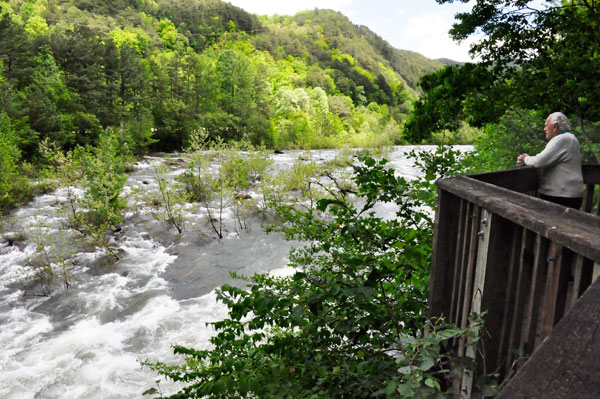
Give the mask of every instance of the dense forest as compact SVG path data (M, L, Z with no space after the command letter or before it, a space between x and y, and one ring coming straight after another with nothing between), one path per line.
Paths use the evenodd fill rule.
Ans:
M64 148L97 143L100 130L117 130L134 152L182 150L192 131L205 129L211 137L248 141L273 147L327 147L341 141L357 146L401 143L402 138L400 126L417 94L416 82L422 76L443 66L413 53L396 50L366 27L356 26L340 13L324 10L304 12L292 17L259 18L220 0L166 1L85 1L0 1L0 81L2 92L0 107L3 129L12 131L24 159L35 156L39 143L47 139Z

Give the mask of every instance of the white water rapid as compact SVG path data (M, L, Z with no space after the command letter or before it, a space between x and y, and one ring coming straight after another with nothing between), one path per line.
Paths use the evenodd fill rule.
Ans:
M209 232L203 207L189 208L186 215L192 226L183 236L177 236L174 229L152 218L149 209L135 199L140 192L157 190L154 168L166 158L149 156L138 162L127 180L125 190L130 209L123 221L122 230L115 235L115 245L119 248L120 260L113 264L107 263L101 251L91 248L76 254L70 271L71 287L66 289L58 282L47 297L39 295L41 291L26 278L30 269L25 267L39 251L40 245L18 237L21 231L27 237L37 231L57 238L63 234L66 251L72 236L60 229L65 217L56 211L68 200L65 189L41 196L9 215L0 238L0 399L103 399L138 398L159 379L162 393L174 392L176 386L159 378L156 373L139 365L144 360L174 362L171 345L178 344L205 349L212 331L204 324L225 317L225 306L216 302L215 287L231 282L230 271L248 275L258 272L284 273L290 246L279 234L265 235L257 219L248 230L227 232L222 240L200 234L193 226L202 226L202 231ZM387 157L397 174L413 179L418 174L405 154L414 147L397 147ZM276 167L289 167L298 157L298 152L272 155ZM325 161L333 159L337 152L332 150L311 152L314 160ZM173 167L172 175L182 172Z

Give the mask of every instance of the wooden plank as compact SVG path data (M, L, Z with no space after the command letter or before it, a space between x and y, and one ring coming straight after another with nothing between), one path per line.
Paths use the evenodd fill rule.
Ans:
M449 316L449 321L456 324L456 315L457 303L459 302L460 298L458 294L458 290L460 278L460 274L457 270L462 263L462 246L465 239L465 234L467 219L465 215L467 203L467 201L461 199L460 203L459 218L459 224L458 228L455 253L456 252L453 270L453 278L450 313Z
M473 229L472 225L473 221L473 217L474 204L468 203L466 208L465 219L465 233L460 250L460 263L455 266L458 270L457 299L454 312L455 317L451 320L461 327L461 323L463 311L463 306L462 306L465 295L466 286L467 282L465 277L466 275L468 257L468 253L470 249L470 242Z
M473 284L473 293L471 303L471 311L477 313L481 313L481 306L484 294L485 286L485 280L487 268L487 261L490 239L491 236L490 231L493 225L494 221L493 215L485 210L481 212L481 218L485 218L489 221L482 226L481 234L478 235L478 245L475 267L475 274ZM473 370L464 370L461 389L461 398L471 398L473 383ZM476 359L476 351L474 345L468 344L466 348L466 356L472 359Z
M521 244L521 251L519 257L519 265L515 304L515 310L512 315L510 335L508 345L509 351L507 355L507 362L505 371L505 375L509 374L513 368L514 361L520 359L520 354L514 352L519 350L518 340L521 335L528 300L532 281L532 274L534 262L534 258L531 249L533 242L533 234L530 230L523 229Z
M554 328L547 339L507 384L496 398L500 399L600 399L600 363L599 359L600 349L600 280L598 280L581 297L576 304Z
M559 320L563 317L566 311L566 304L569 292L572 285L572 273L573 265L576 260L576 254L567 248L563 248L562 255L562 261L559 272L559 285L553 326L557 324Z
M594 283L600 276L600 263L594 263L593 270L592 279L592 283Z
M595 187L595 185L591 184L587 184L586 187L584 198L584 202L583 211L587 213L591 213L593 206L593 202Z
M547 268L545 267L548 244L548 240L538 234L535 239L535 248L534 263L532 272L531 287L529 291L529 296L527 300L527 306L523 322L523 327L521 337L519 344L519 352L523 354L531 354L535 348L535 340L538 321L538 312L541 306L546 278Z
M479 364L478 375L499 372L505 359L500 357L499 353L502 325L505 318L504 312L506 307L508 284L507 274L508 270L508 252L511 245L510 240L515 237L515 231L519 227L510 221L492 213L489 217L491 224L489 231L489 246L486 256L485 290L482 298L481 311L485 311L484 324L485 333L481 337L480 346L482 354L481 358L477 359Z
M449 315L449 310L450 301L447 300L451 294L451 284L448 285L453 267L454 252L455 248L454 241L456 237L457 215L456 209L458 208L460 199L442 189L438 189L438 199L435 218L433 248L429 286L429 302L428 317L432 318L444 315Z
M566 306L567 310L571 308L582 293L584 273L583 269L584 263L584 257L577 254L573 268L573 285L568 297Z
M480 239L478 226L481 218L482 212L480 208L475 206L472 211L470 224L469 245L470 249L466 258L466 270L464 276L465 283L464 288L465 293L462 298L461 318L457 322L458 326L463 329L467 327L469 314L473 312L472 305L472 301L476 291L474 291L474 281L475 277L476 263L479 247L478 243ZM459 341L458 356L465 356L465 344L464 340Z
M466 270L463 277L465 281L464 288L465 293L462 298L461 318L457 321L457 325L463 329L467 327L468 317L472 311L472 300L474 293L475 265L478 252L478 242L480 237L478 234L478 227L482 212L481 208L473 205L472 210L469 214L469 232L468 236L469 242L468 246L469 250L465 258ZM460 358L465 356L466 343L464 338L461 338L458 343L457 354ZM456 378L453 380L454 392L460 394L464 376L461 378Z
M522 193L529 193L537 190L539 178L539 172L533 167L523 167L513 169L489 172L468 175L471 178L508 189L514 191Z
M459 176L451 179L442 179L437 182L438 186L470 201L543 236L582 255L600 263L600 247L597 243L600 236L600 217L578 211L512 191L464 176Z
M555 243L550 243L546 265L547 269L547 277L546 282L540 315L539 322L535 339L535 347L538 347L544 339L548 336L554 325L557 297L558 297L560 274L562 262L562 247Z
M498 351L498 360L497 364L498 370L506 370L509 359L510 345L510 336L514 326L512 320L517 311L519 304L517 300L520 277L519 273L520 269L520 258L522 251L523 240L522 240L524 229L517 225L514 230L509 260L509 266L507 276L505 303L501 328Z

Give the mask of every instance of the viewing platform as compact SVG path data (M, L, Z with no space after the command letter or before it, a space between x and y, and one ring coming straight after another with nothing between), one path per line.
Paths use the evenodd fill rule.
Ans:
M475 358L476 370L468 371L454 381L454 390L465 399L479 391L478 376L499 373L501 379L513 375L497 398L506 399L595 399L600 398L600 275L600 202L600 165L583 165L583 175L586 188L582 210L571 209L536 198L539 172L529 167L439 180L429 300L429 317L443 316L447 321L464 328L468 326L470 313L485 313L481 338L476 347L457 340L451 349L456 355Z

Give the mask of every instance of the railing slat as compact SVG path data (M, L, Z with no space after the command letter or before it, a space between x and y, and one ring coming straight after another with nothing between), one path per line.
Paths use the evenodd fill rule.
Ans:
M593 269L592 279L592 283L594 283L600 276L600 263L595 263Z
M475 259L475 266L471 300L467 304L468 297L464 296L466 305L470 310L470 312L481 313L482 309L482 302L486 285L486 277L488 254L490 241L492 237L490 233L492 227L494 223L493 216L485 211L476 214L488 220L487 224L483 225L481 232L483 233L477 236L477 253ZM474 370L464 370L461 391L461 397L470 398L473 382ZM465 355L472 359L476 359L476 351L473 345L467 345ZM461 341L461 348L465 346L464 341ZM475 251L471 251L473 254Z
M585 258L581 255L577 255L574 265L573 270L573 282L572 287L567 300L567 310L571 308L579 297L582 289L584 276L584 262Z
M459 276L458 287L458 292L455 311L453 321L455 321L457 325L461 325L463 310L463 299L465 296L465 288L467 284L466 274L466 270L468 266L468 255L470 239L472 232L472 221L474 204L468 203L467 204L465 215L465 233L462 238L461 247L458 249L460 254L460 263L456 264L457 270L456 272Z
M594 196L595 186L594 184L587 184L586 187L584 198L584 204L583 208L584 212L589 213L592 211L593 205L593 200Z
M541 305L547 270L545 266L548 244L548 240L538 234L536 237L534 261L530 293L528 301L527 310L525 315L523 332L519 348L521 353L531 353L535 348L535 339L538 322L536 315Z
M511 247L507 277L505 304L500 335L498 354L498 369L506 368L506 363L503 368L501 364L508 360L508 354L510 351L510 337L514 326L511 321L519 306L517 300L519 284L519 272L520 256L522 252L521 246L523 243L521 238L523 235L523 228L518 226L514 230Z
M469 250L465 257L466 265L464 280L465 280L463 300L462 299L460 314L460 319L457 320L457 324L462 328L466 328L469 314L472 312L472 303L474 295L476 295L476 291L474 288L474 284L476 269L476 260L479 252L477 229L481 215L481 210L479 207L475 206L470 214L469 245ZM461 356L464 355L464 342L461 340L458 351Z
M521 336L524 324L523 321L526 310L532 282L532 276L534 259L531 248L533 244L534 235L530 230L523 229L521 240L521 249L519 257L519 269L517 285L517 295L515 299L516 307L512 315L511 330L508 347L506 374L509 373L513 365L513 360L516 355L515 351L519 349L517 341Z
M457 269L457 266L462 265L462 246L465 239L465 233L467 220L466 213L467 201L461 199L460 203L458 232L457 232L454 267L453 274L452 292L449 319L452 322L456 322L457 305L460 297L458 292L458 288L460 283L460 274Z
M552 329L554 323L558 293L559 289L560 272L562 261L562 252L563 248L559 245L555 243L551 243L545 264L547 268L547 275L544 293L544 297L540 313L540 319L535 340L535 347L538 347L541 343L548 335Z

